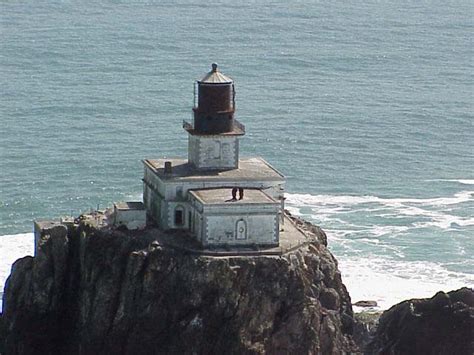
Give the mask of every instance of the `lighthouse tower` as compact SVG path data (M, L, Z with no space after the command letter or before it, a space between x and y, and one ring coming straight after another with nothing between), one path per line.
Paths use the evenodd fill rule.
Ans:
M193 123L184 122L183 127L187 131L189 141L188 158L144 159L143 197L148 219L164 230L177 229L186 231L205 247L236 246L277 246L279 242L280 225L283 221L284 211L284 191L285 177L261 157L239 158L239 138L245 134L245 127L234 118L235 108L235 89L233 80L221 73L216 64L212 64L212 70L195 83L193 118Z
M195 83L195 97L193 110L194 116L194 124L184 123L183 128L189 133L188 148L188 162L199 170L222 170L237 169L239 165L239 137L245 135L245 127L234 118L235 108L235 89L233 80L220 72L216 63L212 63L212 70L201 79Z

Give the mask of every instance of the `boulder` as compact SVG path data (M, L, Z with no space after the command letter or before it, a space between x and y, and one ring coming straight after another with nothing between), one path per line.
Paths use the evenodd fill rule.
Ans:
M363 300L361 301L356 302L352 305L356 306L361 307L377 307L377 302L375 301L367 301Z
M365 352L367 354L441 354L472 355L474 351L474 291L468 287L446 293L441 291L429 299L413 299L402 302L394 306L382 314L376 331Z

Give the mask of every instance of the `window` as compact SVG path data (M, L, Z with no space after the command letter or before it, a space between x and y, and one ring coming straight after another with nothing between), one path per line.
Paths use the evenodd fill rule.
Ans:
M174 223L177 226L182 226L184 223L184 211L183 207L179 206L175 208Z

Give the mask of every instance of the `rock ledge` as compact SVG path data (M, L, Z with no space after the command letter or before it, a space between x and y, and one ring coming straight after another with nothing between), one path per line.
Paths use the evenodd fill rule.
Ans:
M35 258L26 257L15 262L5 288L3 321L7 330L5 345L7 354L60 353L76 354L123 353L127 354L182 353L229 353L258 354L262 353L337 354L357 351L352 339L353 317L350 298L341 280L336 261L325 245L325 234L318 228L299 222L305 226L312 241L299 249L281 256L227 257L214 257L190 254L166 247L153 237L153 231L134 232L101 230L83 223L79 226L56 226L42 235Z

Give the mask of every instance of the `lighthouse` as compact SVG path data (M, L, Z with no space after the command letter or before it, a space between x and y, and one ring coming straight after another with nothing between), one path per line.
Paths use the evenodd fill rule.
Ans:
M217 63L213 63L211 71L205 75L202 79L195 82L194 92L193 125L185 122L182 127L189 133L188 146L188 160L197 170L221 170L238 168L239 160L239 138L245 134L245 127L234 118L235 108L235 88L233 80L219 71Z
M215 62L208 73L194 83L193 122L183 121L183 127L188 135L188 159L179 158L169 159L144 159L143 198L149 223L153 223L163 230L179 230L186 231L206 248L212 247L279 246L280 225L284 214L284 191L285 177L261 157L239 158L239 140L245 133L245 126L235 119L235 104L236 94L234 81L219 70Z

